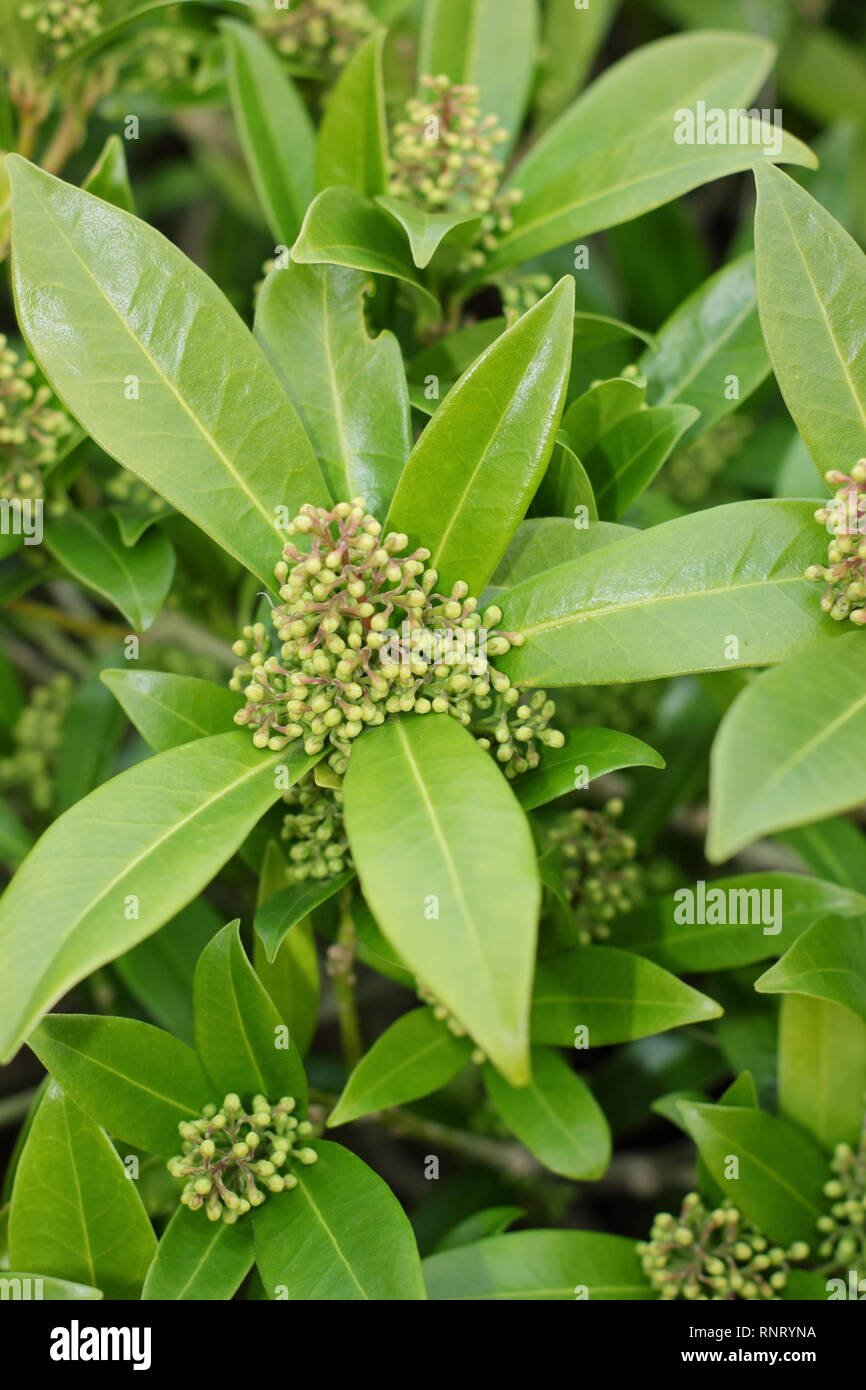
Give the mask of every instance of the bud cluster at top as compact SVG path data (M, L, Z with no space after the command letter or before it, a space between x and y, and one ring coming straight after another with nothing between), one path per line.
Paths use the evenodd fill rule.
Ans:
M50 45L53 59L58 62L64 60L79 46L103 28L103 8L99 0L28 0L19 11L21 20L32 22L38 35Z
M645 1274L661 1300L681 1298L700 1301L739 1300L778 1300L786 1284L791 1262L806 1260L810 1248L803 1242L797 1242L787 1249L773 1245L728 1201L712 1211L707 1209L697 1193L690 1193L684 1199L679 1216L661 1212L655 1217L649 1241L638 1244L637 1249Z
M818 1219L817 1226L822 1238L818 1253L822 1259L831 1262L834 1269L856 1269L861 1276L866 1275L866 1134L863 1134L857 1151L845 1142L836 1146L831 1164L834 1177L825 1184L823 1192L832 1202L829 1212Z
M15 350L0 333L0 496L8 498L42 496L41 468L53 465L59 456L62 440L72 431L73 423L70 416L57 406L56 398L48 386L33 383L37 372L35 362Z
M815 512L815 519L830 530L832 535L828 548L828 565L811 565L806 572L806 578L825 581L826 586L821 601L821 608L837 621L848 619L858 625L866 625L866 457L855 464L849 476L840 470L831 470L825 474L827 483L836 489L832 500Z
M634 839L620 829L616 822L623 810L623 802L616 798L608 801L602 811L579 808L570 811L548 831L548 839L559 852L562 887L573 908L578 940L582 944L606 940L611 936L610 923L617 915L628 911L642 900L642 876L640 867L634 861L636 846Z
M318 1160L316 1150L296 1143L314 1133L312 1124L295 1117L296 1100L285 1096L273 1105L262 1095L253 1096L250 1113L245 1112L239 1095L229 1093L219 1109L215 1104L206 1105L201 1117L181 1122L178 1127L182 1142L182 1153L168 1160L168 1172L174 1177L186 1180L179 1201L191 1210L204 1209L209 1220L233 1224L238 1218L265 1201L268 1192L277 1193L296 1187L299 1179L291 1172L278 1172L295 1161L308 1166Z
M278 52L309 73L323 79L334 76L347 62L361 42L377 27L376 18L362 0L300 0L288 9L277 9L271 5L264 11L254 11L255 22L272 41Z
M32 688L27 703L18 715L12 731L14 750L0 761L0 788L21 788L33 809L43 814L51 808L63 732L63 724L73 692L73 682L67 674L59 673L46 684Z

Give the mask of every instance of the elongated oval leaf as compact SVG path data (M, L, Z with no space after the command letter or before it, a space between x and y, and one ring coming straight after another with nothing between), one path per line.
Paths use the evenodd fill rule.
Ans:
M480 594L518 525L538 485L553 446L567 378L573 307L573 280L566 278L498 339L481 356L454 387L423 432L402 475L387 519L389 525L432 551L431 564L440 572L440 582L447 586L463 578L473 594Z
M543 1230L508 1233L429 1257L422 1264L430 1299L439 1301L488 1300L525 1301L573 1301L577 1298L619 1301L649 1299L655 1296L644 1276L633 1240L597 1232Z
M388 185L387 158L387 131L382 66L382 53L385 31L381 29L362 44L345 67L330 92L316 142L316 191L339 185L349 187L370 198L386 192Z
M524 810L530 810L584 786L596 778L621 768L635 766L664 767L664 759L644 742L630 735L611 730L586 727L571 731L560 749L544 749L539 768L515 778L514 791Z
M301 1055L308 1051L317 1027L321 988L320 971L312 920L308 917L294 922L276 949L273 960L269 960L259 929L259 916L287 885L287 863L276 842L270 841L266 848L261 867L257 893L257 905L253 942L253 965ZM281 922L286 922L281 912Z
M73 577L114 604L137 632L144 632L157 616L168 593L174 573L175 557L170 541L161 531L151 530L132 547L123 545L113 517L105 510L88 509L50 520L46 532L46 543L55 557Z
M134 1019L65 1014L48 1016L30 1038L28 1043L75 1104L114 1136L145 1150L169 1157L179 1150L178 1124L197 1117L211 1097L211 1087L193 1050L165 1031Z
M527 1088L510 1087L490 1065L485 1068L485 1084L496 1108L510 1130L551 1171L575 1180L592 1180L601 1177L610 1162L611 1136L605 1117L588 1087L557 1052L535 1046L532 1050L532 1076Z
M0 947L5 965L0 980L0 1041L4 1060L8 1060L39 1017L79 979L156 930L204 887L240 844L261 815L279 796L274 770L281 757L256 751L245 732L236 731L176 748L138 764L90 794L59 818L34 847L0 901ZM312 764L312 759L299 755L281 760L295 779Z
M866 915L855 918L823 917L802 934L780 960L759 978L755 986L760 992L804 994L845 1006L866 1020Z
M310 879L289 885L266 899L256 913L254 928L259 939L264 945L269 963L273 964L279 950L288 933L318 906L333 896L355 876L352 868L325 880Z
M392 333L385 331L371 339L365 326L363 300L370 278L341 266L291 264L273 271L266 280L257 303L255 332L313 440L321 466L334 496L343 500L363 495L371 512L383 518L411 448L408 392L399 346Z
M45 1093L31 1125L17 1169L9 1226L10 1263L20 1269L36 1269L48 1276L79 1282L100 1290L109 1299L136 1299L157 1243L134 1183L104 1132L52 1083Z
M528 1080L528 1009L536 935L539 887L529 826L499 768L459 724L448 716L400 718L369 731L354 749L344 783L346 827L365 897L383 932L403 960L444 1003L514 1085ZM394 855L393 827L399 826L400 854Z
M557 953L538 962L532 1006L532 1038L537 1042L557 1045L597 1047L627 1041L719 1016L723 1010L713 1001L646 959L615 948L592 946Z
M525 645L510 652L498 663L514 682L546 686L647 680L675 673L774 664L822 633L834 634L839 625L820 613L812 583L802 577L815 552L811 506L805 502L761 501L730 504L667 522L545 572L498 597L508 626L525 634Z
M354 1069L337 1105L328 1118L330 1128L382 1109L421 1098L447 1084L468 1061L473 1047L467 1039L454 1036L443 1023L436 1019L431 1008L420 1008L405 1014L383 1033Z
M758 298L762 326L773 368L789 410L818 468L823 472L834 467L847 471L863 453L866 428L866 355L863 351L861 324L866 308L866 258L857 243L808 193L776 169L764 164L755 167L758 197L755 227Z
M99 677L112 693L144 739L155 752L162 752L199 738L224 732L242 702L238 695L208 680L155 671L128 669L105 669Z
M861 1135L866 1094L866 1022L848 1008L824 999L789 993L781 1001L779 1024L779 1060L778 1069L779 1105L782 1113L804 1129L830 1154L839 1143L846 1143L856 1149Z
M21 327L49 382L95 440L269 584L285 538L278 525L278 508L327 501L327 490L305 432L260 348L212 282L163 236L135 218L49 176L16 156L8 161L13 182L15 234L12 275Z
M144 1301L230 1300L251 1268L254 1258L253 1221L238 1220L234 1225L208 1221L204 1213L179 1206L163 1233L145 1280L141 1296Z
M375 200L403 229L408 239L414 264L420 269L427 266L441 243L454 229L479 220L478 213L454 212L429 212L403 199L381 195Z
M761 836L853 808L866 800L866 646L859 632L850 631L837 641L808 647L745 688L724 716L712 750L708 856L717 863Z
M614 520L622 515L650 484L663 464L698 416L698 412L687 404L653 407L635 412L615 425L599 442L598 446L585 459L585 468L593 488L599 515L602 519Z
M425 1293L414 1235L404 1212L384 1181L351 1152L334 1143L319 1140L315 1146L320 1158L315 1164L298 1170L298 1187L268 1201L254 1213L256 1260L268 1298L288 1297L291 1301L403 1301L424 1299Z
M579 457L584 458L614 426L645 405L646 388L631 378L615 377L596 383L570 403L563 416L562 429L568 437L572 448Z

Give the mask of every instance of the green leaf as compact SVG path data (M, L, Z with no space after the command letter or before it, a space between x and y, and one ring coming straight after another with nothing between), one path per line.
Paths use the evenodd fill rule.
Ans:
M127 726L123 713L101 682L98 671L81 682L75 689L62 721L62 743L59 751L55 792L55 804L59 812L63 812L111 775Z
M20 1296L24 1299L36 1298L46 1301L74 1301L99 1300L103 1298L102 1291L82 1283L14 1270L4 1269L0 1277L5 1285L13 1285L17 1282L22 1285L22 1292ZM3 1296L15 1298L15 1294L7 1295Z
M852 822L839 817L786 831L779 838L796 851L800 858L820 877L834 880L838 885L866 895L866 837Z
M408 239L414 264L419 268L426 268L441 243L456 227L479 221L479 213L429 212L407 201L389 195L376 197L376 201L403 229Z
M346 828L363 892L386 938L423 983L439 998L513 1084L524 1084L528 1078L528 1010L536 936L539 889L530 828L499 768L456 720L436 716L399 718L370 731L355 746L344 783ZM394 827L399 827L400 853L394 856Z
M249 24L226 19L221 24L228 60L229 89L234 118L246 162L271 231L277 243L292 246L307 207L314 194L314 130L307 108L270 43Z
M662 406L677 402L698 408L701 418L686 432L685 443L709 428L724 415L738 407L763 382L770 369L758 315L754 258L751 252L729 263L706 281L679 306L659 330L655 347L645 352L636 365L647 381L647 394L652 406ZM736 395L730 394L731 378L736 378Z
M195 1036L197 1052L219 1098L231 1091L245 1097L263 1093L273 1104L285 1094L296 1098L299 1115L306 1113L307 1089L303 1065L293 1041L285 1036L286 1031L273 1004L246 957L240 938L238 922L227 925L205 948L197 966L194 983Z
M773 1241L785 1245L802 1240L814 1246L816 1235L815 1222L826 1206L822 1187L827 1178L826 1159L817 1146L799 1129L786 1120L749 1107L680 1102L680 1112L710 1174L727 1198ZM725 1176L731 1172L730 1157L738 1158L738 1176Z
M6 801L0 801L0 861L8 868L14 871L32 847L34 837Z
M866 422L866 367L859 325L866 306L866 259L860 247L809 194L776 169L764 164L755 168L758 196L755 226L758 295L761 323L774 371L789 410L819 470L850 467L862 455Z
M319 964L312 920L308 918L297 922L284 938L272 963L267 958L261 937L255 931L253 939L253 962L255 970L292 1037L299 1052L305 1056L317 1027L321 986ZM269 900L287 886L287 862L275 841L270 841L266 846L262 861L257 892L257 917Z
M776 500L740 502L678 518L551 569L503 594L499 600L510 628L522 631L527 642L497 662L514 683L549 686L643 680L692 671L728 669L776 663L820 633L833 633L839 626L820 612L812 583L802 577L814 554L812 507L806 502ZM738 637L739 656L731 655L730 635Z
M663 464L698 416L698 412L688 405L652 407L635 412L619 422L601 440L598 445L584 460L586 471L592 485L600 518L614 520L623 514L650 484Z
M0 944L5 964L0 981L2 1059L7 1062L35 1023L76 981L153 932L196 895L240 845L256 821L281 794L274 781L280 754L264 755L253 747L247 734L239 730L176 748L137 764L77 803L57 820L35 846L0 900ZM313 764L303 754L281 760L295 780Z
M382 55L385 33L384 28L375 33L361 45L343 69L328 96L316 143L316 191L335 186L345 186L370 197L386 192L388 185L387 159L388 149L382 64Z
M17 1168L9 1227L10 1262L13 1267L38 1270L44 1275L77 1282L99 1290L108 1299L136 1299L157 1243L135 1185L104 1132L52 1083L45 1093L34 1118Z
M654 1295L642 1271L634 1241L621 1236L571 1230L540 1230L509 1233L428 1257L422 1266L430 1300L444 1301L487 1300L524 1301L573 1301L578 1297L594 1301L651 1299Z
M46 542L53 555L73 577L114 604L137 632L145 631L157 616L168 593L174 573L175 557L171 543L162 532L153 529L132 548L123 546L113 517L105 510L79 510L61 517L50 519L46 531Z
M194 1212L179 1206L161 1237L141 1293L144 1301L193 1300L197 1301L230 1300L248 1273L254 1261L254 1242L252 1221L239 1220L234 1224L208 1221L202 1212Z
M260 348L210 279L156 230L10 155L16 235L13 259L14 288L21 327L50 384L100 446L148 483L268 584L286 536L277 523L280 507L295 510L305 502L324 502L328 495L307 435ZM52 283L51 314L43 313L45 280ZM126 397L134 378L138 385L138 399Z
M596 1047L627 1041L720 1016L722 1010L715 1002L651 962L624 950L593 945L561 952L538 961L532 1007L532 1041L554 1045L576 1046L579 1040L578 1029L585 1029L587 1046Z
M511 1206L498 1206L483 1209L469 1216L450 1229L435 1247L435 1254L472 1244L486 1238L501 1234L517 1220L526 1215L522 1208Z
M597 0L583 8L577 8L572 0L548 0L545 12L539 68L534 94L535 128L544 128L566 107L582 87L617 10L618 0Z
M540 767L515 779L513 786L518 800L525 810L531 810L567 793L580 789L598 777L625 767L642 766L664 768L664 759L644 742L629 735L606 729L585 727L569 732L562 748L542 750Z
M418 62L418 73L437 75L446 73L453 83L477 85L484 112L496 115L514 139L518 134L531 88L538 37L538 8L536 0L504 5L498 0L429 0L424 7Z
M824 999L798 994L786 994L781 1001L779 1029L778 1089L780 1111L812 1136L830 1154L838 1143L847 1143L856 1149L861 1135L866 1097L866 1023L848 1008Z
M224 733L233 723L233 717L242 702L238 695L212 682L198 678L155 671L128 669L107 669L101 672L101 678L150 747L159 753L203 737Z
M579 457L585 458L590 452L613 427L632 414L640 410L645 400L645 387L630 378L615 377L598 382L571 402L563 415L562 428L569 440L572 448Z
M345 499L363 495L371 512L381 517L385 513L411 447L408 395L399 344L388 330L371 339L365 323L363 302L370 278L339 266L307 266L293 263L270 272L257 302L255 332L313 441L324 475L335 497Z
M331 263L395 278L410 285L424 296L426 307L439 314L438 304L419 278L404 234L389 215L374 202L350 188L332 187L319 193L308 209L297 240L292 249L292 260L305 264Z
M575 520L561 516L534 517L521 523L485 591L486 599L498 598L502 591L512 588L544 571L634 534L634 529L613 523L591 521L585 526L578 526Z
M212 1097L211 1087L194 1052L184 1043L152 1025L130 1018L59 1014L46 1017L27 1042L76 1105L115 1137L149 1152L171 1157L179 1150L178 1124L197 1117Z
M254 1215L256 1260L268 1298L288 1297L290 1301L402 1301L423 1299L425 1295L415 1239L406 1216L385 1182L351 1152L331 1142L317 1141L318 1163L297 1170L298 1187L268 1200Z
M553 446L568 371L574 285L567 277L488 348L454 387L426 427L411 454L393 500L387 524L430 549L443 586L463 578L472 593L479 594L493 572L537 488Z
M107 139L99 156L82 184L82 188L105 201L130 213L135 213L135 204L130 184L123 139L117 134L112 134Z
M373 1112L421 1098L443 1087L467 1064L473 1047L467 1039L454 1036L429 1008L419 1008L405 1014L383 1032L353 1070L337 1105L328 1118L328 1127L338 1126Z
M264 946L268 962L272 965L288 933L307 917L318 906L329 899L354 878L354 869L350 868L342 873L325 880L310 879L289 885L266 899L255 913L254 930Z
M800 936L782 958L760 977L754 988L763 993L791 993L804 994L845 1006L853 1011L866 1021L866 915L859 918L823 917Z
M676 973L734 969L784 952L817 918L833 912L852 916L866 911L866 897L829 882L794 873L772 872L727 876L658 897L616 922L616 944L650 959Z
M794 654L781 666L746 686L723 718L712 750L708 858L719 863L764 835L853 808L866 800L866 646L859 632L850 631L831 644L819 643Z
M717 145L678 143L675 137L680 124L679 111L694 110L699 100L708 108L737 109L747 105L763 83L774 57L773 45L749 34L676 35L641 47L607 70L555 123L518 166L509 184L525 195L514 211L514 228L503 237L484 268L484 276L601 229L630 220L702 184L766 160L762 142L776 133L751 119L748 140ZM815 166L814 156L798 141L784 133L779 160Z
M485 1084L498 1113L513 1134L551 1171L574 1180L594 1180L602 1176L611 1160L611 1137L607 1122L590 1089L558 1053L535 1046L532 1050L532 1078L525 1088L512 1087L489 1065L485 1067Z

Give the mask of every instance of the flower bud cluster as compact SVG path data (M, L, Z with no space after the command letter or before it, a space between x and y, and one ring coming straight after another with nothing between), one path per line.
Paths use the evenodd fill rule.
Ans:
M352 862L344 827L342 792L338 788L318 786L312 770L283 794L283 801L292 809L285 815L281 835L283 839L290 842L287 878L290 883L298 883L307 879L324 880L343 872Z
M629 911L643 899L642 870L634 861L636 846L634 839L615 824L623 809L623 802L617 798L608 801L601 812L579 807L568 812L560 823L548 831L549 840L559 849L562 886L574 910L578 941L585 945L609 939L611 932L610 924L617 915Z
M165 501L141 479L124 468L119 468L105 482L105 492L107 499L113 502L138 508L156 515L165 509Z
M479 89L473 85L454 85L446 75L420 77L424 96L411 98L406 105L406 118L394 126L389 170L391 195L411 201L428 212L463 212L481 217L480 242L467 258L467 269L484 263L485 255L495 249L498 241L513 226L512 209L521 198L521 190L499 191L505 166L494 151L508 140L508 133L494 115L482 115Z
M362 0L298 0L288 10L269 7L264 12L255 12L255 22L274 43L277 51L296 65L323 80L335 76L348 61L356 49L377 26L376 18Z
M103 8L99 0L28 0L20 9L20 18L25 21L32 21L36 31L50 46L53 60L58 62L64 60L81 44L100 31L103 25Z
M690 1193L684 1199L679 1216L664 1212L655 1216L649 1241L637 1244L644 1272L661 1300L681 1298L700 1301L739 1300L778 1300L786 1284L791 1263L807 1259L810 1248L803 1242L797 1242L787 1249L773 1245L732 1204L725 1202L714 1210L706 1209L698 1193Z
M182 1142L182 1153L168 1160L168 1172L174 1177L186 1180L179 1201L191 1210L204 1209L209 1220L234 1224L238 1218L265 1201L268 1193L277 1193L297 1187L298 1178L290 1171L278 1172L295 1162L308 1165L318 1161L315 1149L297 1143L314 1133L312 1124L295 1117L296 1100L285 1096L273 1105L262 1095L253 1096L250 1113L245 1113L240 1097L230 1092L219 1109L214 1103L206 1106L199 1118L181 1122L178 1127Z
M495 629L503 614L494 605L481 614L465 583L458 581L447 595L436 591L437 572L427 566L429 551L419 548L406 555L407 537L397 532L382 536L381 524L366 512L363 498L324 509L306 505L286 529L308 543L304 551L289 539L275 571L282 603L271 608L269 625L261 622L246 627L232 649L240 660L229 683L232 689L245 692L246 704L235 716L235 722L252 728L255 746L278 751L299 738L309 756L327 750L327 762L339 777L345 772L353 741L366 727L380 725L390 713L448 713L469 728L478 719L482 746L489 747L512 775L538 763L537 743L561 747L563 735L547 727L554 707L540 691L528 701L488 661L523 643L522 635Z
M5 335L0 334L0 497L11 498L40 497L43 492L41 469L55 463L60 453L62 441L73 429L71 417L57 406L56 398L48 386L34 383L37 372L36 363L10 346Z
M605 686L577 686L557 693L557 708L560 719L570 727L599 727L608 728L646 738L650 735L665 685L662 680Z
M536 304L549 292L553 284L553 277L543 272L519 273L510 272L504 275L491 278L491 283L495 284L499 291L504 315L509 326Z
M684 506L694 506L706 497L718 476L722 473L731 459L738 453L754 430L754 424L748 416L733 414L721 419L711 428L673 456L663 467L656 481L656 487Z
M815 519L831 531L832 537L828 547L828 565L811 565L806 572L806 579L824 581L826 586L821 601L821 609L837 622L848 619L859 626L866 626L866 458L861 458L852 469L850 475L838 470L831 470L825 474L826 482L836 490L831 501L815 512Z
M122 89L131 92L158 92L162 89L188 85L193 79L203 55L203 41L200 33L190 31L176 24L147 28L133 38L122 54L123 69L121 77Z
M44 685L32 688L28 702L18 716L12 732L14 751L0 761L0 787L22 789L34 810L43 813L51 809L59 754L63 736L63 724L73 691L73 682L67 674L61 672Z
M420 981L416 980L416 991L419 999L425 1004L431 1007L437 1020L443 1023L454 1037L467 1037L467 1030L432 991ZM486 1055L482 1049L476 1046L472 1052L470 1060L476 1065L482 1065L486 1060Z
M831 1165L834 1177L825 1184L823 1192L831 1201L830 1211L818 1219L817 1225L822 1238L818 1253L823 1260L831 1261L833 1269L855 1269L861 1277L866 1275L866 1134L864 1134L856 1151L848 1143L836 1145Z

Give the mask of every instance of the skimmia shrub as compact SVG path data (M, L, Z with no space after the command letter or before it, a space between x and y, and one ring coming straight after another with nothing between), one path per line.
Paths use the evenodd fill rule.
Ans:
M766 39L732 13L705 31L679 5L547 0L301 0L170 5L0 0L8 41L0 58L0 244L4 280L0 351L0 1115L7 1159L0 1222L3 1297L40 1279L45 1298L165 1301L819 1301L866 1296L866 357L866 218L853 190L862 158L862 112L844 106L859 73L853 18L835 30L758 0ZM786 113L752 107L773 73Z

